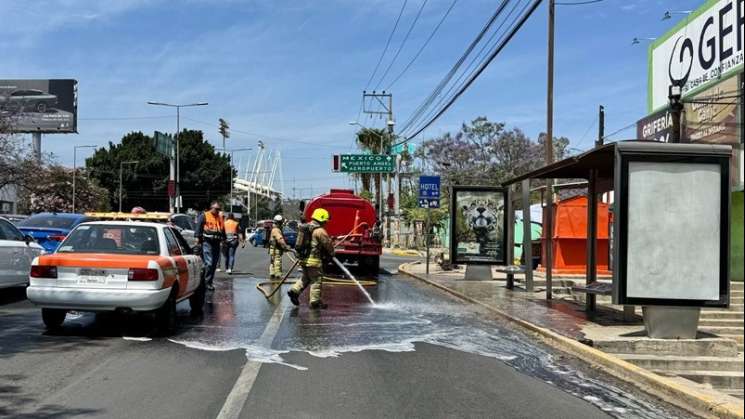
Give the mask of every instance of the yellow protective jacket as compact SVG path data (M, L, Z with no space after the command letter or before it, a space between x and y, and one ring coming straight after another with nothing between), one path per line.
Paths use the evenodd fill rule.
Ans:
M324 259L328 259L334 256L335 253L333 241L324 228L319 226L313 230L311 241L311 249L309 257L305 262L305 266L312 267L322 267Z
M275 226L271 230L269 243L270 251L279 249L283 251L291 249L287 244L282 231L279 227Z

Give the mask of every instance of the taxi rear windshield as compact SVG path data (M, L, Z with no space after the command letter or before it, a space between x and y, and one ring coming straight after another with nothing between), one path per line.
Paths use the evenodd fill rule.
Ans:
M159 242L156 228L151 227L124 225L80 225L66 238L57 251L59 253L104 253L146 255L156 255L160 253Z

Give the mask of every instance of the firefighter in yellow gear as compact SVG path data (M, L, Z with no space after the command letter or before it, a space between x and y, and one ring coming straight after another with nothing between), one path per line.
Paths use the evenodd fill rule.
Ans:
M334 256L334 243L324 227L330 217L329 212L321 207L313 211L310 223L302 226L297 239L302 241L296 248L302 269L302 277L288 290L288 295L294 305L299 305L299 297L306 288L310 285L309 302L311 308L318 309L328 307L322 301L322 284L324 260L328 260ZM302 237L309 233L310 238ZM302 242L308 242L307 247ZM309 248L304 251L303 247Z
M284 222L284 218L278 214L273 219L273 227L270 232L269 245L270 264L269 267L270 280L279 279L282 277L282 256L284 252L293 250L286 242L282 229Z

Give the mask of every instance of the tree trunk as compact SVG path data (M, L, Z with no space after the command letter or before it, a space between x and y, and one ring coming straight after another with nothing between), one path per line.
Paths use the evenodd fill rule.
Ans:
M374 175L375 185L375 199L374 204L377 205L382 202L381 201L381 189L382 185L381 184L382 176L381 176L377 174ZM381 210L383 209L379 209L379 211Z
M368 173L362 173L361 176L362 185L362 189L365 193L366 192L370 193L371 181L371 175Z

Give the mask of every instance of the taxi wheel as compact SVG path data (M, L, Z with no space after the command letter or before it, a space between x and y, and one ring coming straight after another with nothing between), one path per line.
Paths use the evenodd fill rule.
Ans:
M65 320L67 312L66 310L56 309L42 308L42 319L47 329L53 330L59 328Z
M198 287L189 299L189 302L192 315L199 315L203 313L203 307L205 303L206 286L205 285L204 278L202 278Z
M177 320L175 292L173 291L162 307L157 310L156 315L156 321L158 328L158 332L163 336L169 336L175 333Z

